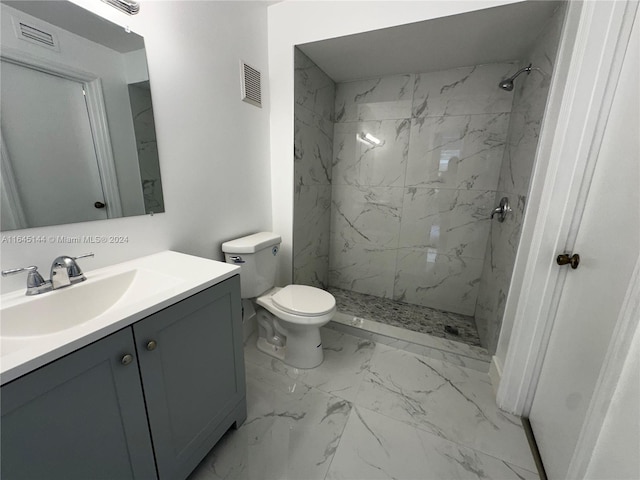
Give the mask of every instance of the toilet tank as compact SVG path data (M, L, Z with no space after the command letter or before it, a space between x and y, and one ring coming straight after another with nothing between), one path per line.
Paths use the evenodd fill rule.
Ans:
M277 257L281 240L281 236L270 232L261 232L222 243L222 250L225 255L225 261L241 267L241 298L252 298L257 297L274 286L277 268Z

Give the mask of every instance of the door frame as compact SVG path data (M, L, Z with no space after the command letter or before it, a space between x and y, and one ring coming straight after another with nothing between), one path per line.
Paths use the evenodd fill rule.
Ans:
M571 252L575 242L590 186L638 5L636 0L611 2L568 2L564 28L537 151L521 238L504 315L504 319L513 319L513 328L503 323L497 354L506 352L503 369L498 356L494 358L495 368L503 373L497 391L497 403L502 409L521 416L529 415L568 269L559 269L553 260L560 251ZM609 347L621 341L618 328Z
M101 80L97 75L74 68L64 64L51 61L32 55L17 49L3 47L0 51L0 60L76 82L81 83L84 89L91 132L96 155L99 174L106 205L107 218L118 218L123 216L122 208L112 147Z

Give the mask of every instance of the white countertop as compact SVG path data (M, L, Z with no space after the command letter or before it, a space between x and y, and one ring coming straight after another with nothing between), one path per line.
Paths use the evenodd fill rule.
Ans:
M29 297L25 296L25 289L0 296L2 309L22 306L40 297L64 294L64 290L77 289L76 295L86 291L96 295L95 283L122 273L136 271L128 276L138 280L108 309L86 322L55 333L27 336L2 336L2 319L0 315L0 379L3 384L134 323L173 304L239 273L241 268L230 264L170 251L166 251L84 273L87 281L58 290ZM37 314L47 315L46 310ZM29 322L30 318L24 318L24 322Z

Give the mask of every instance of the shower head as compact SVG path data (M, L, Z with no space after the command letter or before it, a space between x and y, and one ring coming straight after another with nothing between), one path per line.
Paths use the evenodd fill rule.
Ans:
M532 64L529 64L528 66L521 69L512 76L507 79L500 81L498 85L501 89L508 91L512 91L514 87L514 82L513 84L514 79L522 73L527 72L528 75L532 69Z
M501 81L499 84L499 88L500 88L507 91L512 91L514 87L513 80L511 79L506 79L508 80Z

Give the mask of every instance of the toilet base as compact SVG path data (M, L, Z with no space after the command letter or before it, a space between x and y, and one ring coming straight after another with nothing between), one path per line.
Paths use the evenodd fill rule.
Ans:
M276 358L284 362L285 360L286 346L280 346L274 345L270 343L263 337L258 337L256 345L258 350L266 354Z
M293 367L303 369L310 369L318 366L323 362L324 358L319 328L308 328L301 329L290 329L286 338L286 342L284 346L275 345L269 342L265 337L259 336L256 343L258 350L266 354L282 361L286 364Z
M322 363L324 358L319 327L300 326L280 321L280 324L286 324L287 334L286 346L287 350L284 361L287 364L294 367L304 369L310 369L316 367Z

